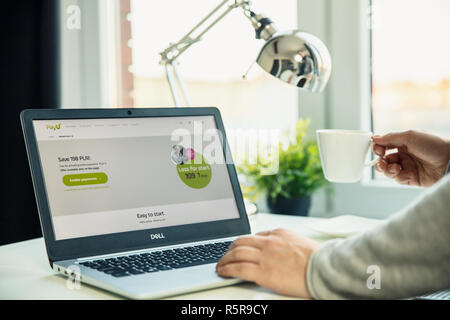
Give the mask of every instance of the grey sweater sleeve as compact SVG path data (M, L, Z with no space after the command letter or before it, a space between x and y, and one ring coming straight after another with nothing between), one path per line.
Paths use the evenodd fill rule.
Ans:
M383 299L406 298L421 295L426 293L450 288L450 173L425 192L420 198L404 210L396 214L384 223L368 232L346 239L332 240L323 244L310 258L307 269L307 286L313 297L317 299ZM380 282L376 286L375 277L379 275Z

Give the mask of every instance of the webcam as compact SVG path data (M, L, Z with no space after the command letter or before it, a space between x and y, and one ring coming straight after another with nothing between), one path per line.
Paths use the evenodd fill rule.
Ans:
M128 110L127 113L128 115L132 115L132 111L130 110Z

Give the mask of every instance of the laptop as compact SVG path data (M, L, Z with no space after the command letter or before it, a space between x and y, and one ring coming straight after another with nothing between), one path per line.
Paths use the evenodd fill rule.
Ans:
M223 256L229 246L237 237L251 232L235 168L233 164L220 114L217 108L152 108L148 109L80 109L26 110L22 112L21 119L43 236L51 268L56 272L70 278L69 284L88 284L133 299L161 298L196 291L236 284L242 280L222 278L215 273L216 262Z

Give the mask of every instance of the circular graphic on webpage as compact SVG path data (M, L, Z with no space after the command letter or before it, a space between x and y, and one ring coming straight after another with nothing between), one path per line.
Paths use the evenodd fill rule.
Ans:
M171 160L176 166L178 174L181 180L188 186L195 189L201 189L206 187L210 183L212 176L212 172L211 167L200 153L196 152L191 148L186 148L180 145L176 145L172 147L171 156Z

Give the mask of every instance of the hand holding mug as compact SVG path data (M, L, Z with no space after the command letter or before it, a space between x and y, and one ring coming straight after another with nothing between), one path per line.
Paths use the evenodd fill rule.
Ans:
M404 132L387 134L383 136L374 136L372 140L374 141L373 152L381 158L375 166L376 170L383 173L388 177L395 180L400 184L420 186L431 186L441 178L445 173L450 157L450 141L437 136L416 131L408 131ZM386 155L387 150L397 149L397 151Z

